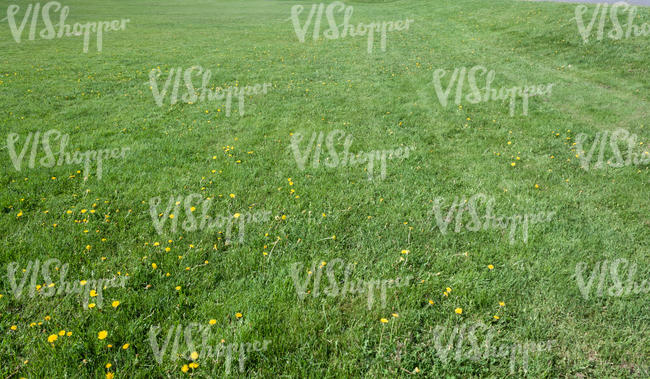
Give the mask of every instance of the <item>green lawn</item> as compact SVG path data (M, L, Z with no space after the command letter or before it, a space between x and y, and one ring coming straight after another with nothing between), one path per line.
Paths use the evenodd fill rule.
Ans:
M67 23L129 19L124 30L105 32L100 53L92 36L86 54L82 37L28 40L30 22L26 22L20 43L15 42L6 19L0 23L0 171L0 377L142 378L185 377L408 377L649 377L650 306L648 290L608 295L614 276L596 271L590 297L583 296L575 268L583 262L585 283L595 266L625 258L618 271L627 284L628 266L638 266L631 281L640 285L650 277L649 164L583 170L573 142L583 133L587 151L597 135L622 128L637 136L636 149L642 154L650 141L650 36L583 41L575 22L576 4L465 0L352 1L352 24L414 19L408 30L388 32L384 52L377 37L369 54L366 36L313 40L311 26L301 44L290 19L292 5L304 4L303 23L312 3L264 0L64 1L70 8ZM480 65L495 71L494 88L554 83L550 96L530 97L527 117L518 109L511 117L507 100L454 104L455 86L446 108L439 102L432 80L435 69L446 69L445 89L453 69ZM196 66L211 71L210 88L271 84L266 93L246 95L243 116L235 97L228 117L222 100L155 104L149 74L160 67L159 90L173 70ZM320 166L308 162L301 171L290 142L302 135L301 152L312 136L337 130L352 136L351 153L410 148L408 157L388 159L383 181L376 162L372 180L368 180L367 164L327 166L325 141ZM444 216L454 200L479 194L493 199L494 214L506 216L555 212L549 222L529 224L527 241L499 228L468 230L469 213L441 234L432 208L439 197ZM18 171L10 153L20 154L28 134L56 129L69 137L67 152L121 148L125 156L105 159L100 179L94 162L85 181L83 162L45 167L37 162L46 155L40 145L31 168L29 145ZM477 360L444 358L434 331L481 324L475 338L501 346L550 342L550 349L514 359L490 353ZM376 290L370 307L367 293L323 294L332 273L338 285L397 279L383 301ZM209 205L208 216L238 217L230 233L226 224L184 231L185 200L193 194L196 220ZM66 282L89 281L75 292L90 291L91 279L116 279L103 290L103 299L70 291L46 297L61 287L59 276L67 263ZM177 359L168 350L159 363L155 353L180 324L192 331L195 348L187 350L183 332ZM51 260L53 290L41 273L32 280L26 267ZM311 283L299 294L308 270L315 276L323 276L319 296ZM225 360L226 351L257 342L257 350ZM650 8L638 7L635 24L650 23ZM19 4L19 24L29 2L1 2L2 19L9 4ZM199 330L219 356L204 353ZM20 298L11 286L26 277ZM186 355L198 351L197 368ZM334 142L338 152L344 151L343 139ZM603 296L595 295L603 277ZM159 330L153 347L149 333ZM58 158L59 142L51 148Z

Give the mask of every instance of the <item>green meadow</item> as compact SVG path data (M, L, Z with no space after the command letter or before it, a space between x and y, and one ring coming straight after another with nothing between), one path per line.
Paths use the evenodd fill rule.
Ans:
M83 36L41 39L44 22L40 16L31 39L32 18L23 18L30 2L1 0L0 9L0 185L0 378L411 377L647 378L650 374L650 309L649 305L650 213L648 146L650 139L650 36L607 37L612 22L605 22L604 38L598 39L598 18L586 43L576 22L576 4L499 0L448 0L346 1L352 25L412 19L407 29L387 31L384 48L378 31L369 45L368 36L323 37L329 21L323 13L318 40L313 38L316 13L302 43L292 21L292 6L303 5L298 24L304 26L314 3L265 0L226 1L218 0L65 0L68 24L129 19L121 29L103 32L100 52L96 32L89 33L86 53ZM441 104L434 78L437 69L447 70L440 81L445 91L456 68L459 75L478 65L493 73L493 89L554 84L546 95L529 97L526 112L519 97L511 113L510 100L468 101L469 87L450 86L447 105ZM20 6L13 19L18 27L25 23L18 43L7 15L12 4ZM637 7L633 24L650 23L650 8ZM488 223L487 210L511 220L507 227ZM477 87L486 87L486 72L477 72ZM596 5L589 5L582 21L588 25ZM189 75L197 96L187 93L185 75ZM60 8L51 7L52 23L59 23ZM203 74L210 70L206 91L201 92ZM607 140L623 128L626 138ZM49 130L50 153L41 142ZM343 8L339 8L335 22L343 23ZM155 97L167 88L160 107ZM630 13L619 12L622 25Z

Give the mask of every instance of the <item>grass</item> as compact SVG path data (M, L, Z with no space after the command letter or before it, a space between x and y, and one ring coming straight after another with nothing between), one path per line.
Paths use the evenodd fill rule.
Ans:
M415 19L409 31L388 33L387 51L366 52L366 37L299 42L289 19L294 1L71 1L68 23L129 18L126 30L104 34L103 51L84 54L80 38L53 39L15 42L6 23L0 24L0 113L3 123L0 204L0 259L3 271L13 261L25 269L29 261L56 258L69 265L68 279L130 277L125 287L105 290L103 308L84 309L78 295L14 298L7 274L0 277L0 377L10 377L130 377L224 376L225 361L199 357L197 369L181 372L188 359L156 361L148 337L151 326L160 325L164 333L177 324L217 322L211 327L211 338L229 343L271 340L266 351L249 355L243 373L233 367L232 376L406 377L417 369L426 377L648 377L648 294L582 298L574 275L576 264L624 258L639 265L636 282L648 277L649 248L648 165L583 171L571 145L576 136L624 128L648 143L650 41L645 37L583 43L573 18L576 5L509 1L355 1L352 23ZM495 69L497 87L556 82L551 97L530 99L529 115L509 115L506 101L441 107L431 81L434 70L477 66ZM149 71L160 66L162 82L171 68L194 65L212 70L211 85L226 86L273 83L269 94L246 97L246 114L226 117L219 103L156 105L149 86ZM224 230L155 233L148 201L153 197L187 196L194 193L213 198L211 214L270 210L272 220L247 225L244 243L225 244ZM470 197L479 192L495 198L495 213L507 215L556 211L553 221L531 226L528 241L511 244L503 230L440 234L430 213L434 198ZM364 166L298 169L290 147L291 133L329 132L339 128L354 137L351 152L417 147L407 159L388 161L387 179L368 181ZM83 180L82 165L14 169L4 141L10 133L20 134L20 148L27 133L54 129L69 134L71 149L131 148L125 158L105 161L102 179ZM290 271L293 263L331 262L338 257L354 265L354 281L413 276L413 285L388 291L387 307L368 307L363 294L298 299ZM519 363L511 373L507 358L441 362L430 332L440 325L450 330L464 322L485 322L501 343L556 340L551 351L530 355L527 374ZM650 22L650 10L639 7L636 24ZM74 332L50 344L47 338L61 330Z

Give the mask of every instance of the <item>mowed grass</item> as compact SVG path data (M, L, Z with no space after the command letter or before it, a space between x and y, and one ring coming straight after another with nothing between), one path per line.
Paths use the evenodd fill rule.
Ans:
M28 25L19 45L13 40L6 21L0 24L0 111L2 126L0 213L0 376L5 377L119 377L220 377L226 374L224 361L198 357L199 367L185 374L180 369L188 360L156 362L147 336L151 326L162 326L159 342L170 327L215 319L211 334L228 342L272 341L266 352L250 354L243 373L234 361L231 376L346 377L403 377L418 368L425 377L647 377L650 336L648 294L583 299L574 276L576 264L624 258L639 265L636 282L649 277L650 227L647 165L584 171L571 148L575 136L625 128L649 143L649 37L583 42L573 19L575 4L472 0L355 2L352 23L415 19L408 31L389 33L386 53L375 43L373 54L366 53L366 37L299 42L289 19L293 4L311 5L289 1L70 1L68 23L130 18L125 31L105 33L102 52L83 53L81 38L27 41ZM495 70L497 88L556 82L551 97L530 99L529 116L509 115L506 101L441 107L431 82L433 70L477 66ZM170 197L196 193L213 198L211 215L260 210L272 211L272 221L247 225L244 243L225 244L223 234L207 231L155 233L148 200L160 195L164 207ZM103 308L83 310L78 295L15 299L5 270L12 261L24 269L29 261L51 258L69 264L68 280L129 275L126 288L106 289ZM160 86L171 68L195 65L212 70L211 86L274 83L268 95L246 97L246 114L226 116L221 102L156 106L149 84L149 71L161 67ZM290 147L291 133L329 132L338 128L354 136L351 152L417 147L406 160L389 160L386 179L369 181L363 166L299 170ZM556 211L552 222L530 226L528 244L519 238L512 245L503 230L440 234L430 213L434 198L445 197L445 211L455 196L468 198L479 192L495 198L495 213L505 215ZM431 332L438 325L452 329L464 322L488 323L501 343L556 340L551 351L530 355L527 375L518 361L513 374L507 358L442 362L437 355ZM388 279L412 275L414 285L388 291L387 308L375 304L369 311L364 295L298 298L291 276L292 263L330 262L337 257L355 265L353 280ZM103 177L83 180L82 165L14 169L5 142L10 133L19 133L21 148L27 133L54 129L70 135L69 151L129 147L126 159L105 160ZM639 7L636 25L650 22L650 9ZM46 339L61 330L74 332L50 344ZM96 336L103 329L109 333L103 341Z

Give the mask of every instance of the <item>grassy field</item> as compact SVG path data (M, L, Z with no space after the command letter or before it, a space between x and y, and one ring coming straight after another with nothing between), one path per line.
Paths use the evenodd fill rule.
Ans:
M575 19L576 4L465 0L352 1L352 24L413 19L408 30L388 33L384 52L377 37L369 54L366 36L313 40L311 26L301 44L290 19L293 5L304 4L303 23L312 3L264 0L67 1L68 23L130 19L124 30L105 32L100 53L92 36L87 54L80 37L29 40L29 21L17 44L5 19L0 25L0 171L0 378L137 378L164 377L408 377L649 377L650 310L647 292L607 295L614 276L596 272L591 296L583 297L575 269L584 261L586 282L594 266L622 259L639 267L631 280L642 286L650 272L650 205L648 164L584 170L574 144L580 133L588 136L585 151L598 134L622 128L639 136L635 148L644 153L650 140L650 36L582 41ZM550 96L530 97L528 115L510 114L507 101L453 103L442 107L431 79L437 69L447 70L444 87L455 68L479 66L495 71L494 87L555 83ZM194 66L211 70L210 88L271 83L267 94L246 95L243 116L235 99L228 117L222 101L165 102L159 108L151 90L150 71L160 68L159 88L172 70ZM376 166L372 181L364 164L330 167L309 163L300 171L291 146L292 138L303 135L302 151L314 132L326 135L336 129L353 137L350 153L414 147L407 158L389 160L383 181ZM554 211L551 221L530 225L527 240L497 228L454 231L455 219L442 234L432 208L439 197L445 215L455 197L469 199L479 193L493 199L495 214L511 216ZM93 164L86 180L83 163L30 167L31 147L16 170L8 141L18 135L15 150L19 155L29 133L53 131L69 135L68 152L127 148L124 157L105 159L100 179ZM477 342L507 345L552 341L549 349L512 360L490 352L479 359L444 359L434 331L480 324ZM226 227L183 229L185 199L193 194L212 205L208 214L243 218L254 212L269 214L228 234ZM367 293L322 294L330 272L342 288L345 263L354 282L410 278L406 285L388 289L384 305L377 292L370 308ZM186 332L179 339L178 357L169 351L159 363L149 334L158 326L157 349L175 327L194 325L194 345L201 345L200 330L212 347L227 346L217 358L199 346L188 349L199 354L194 362L184 350ZM103 289L103 300L72 293L46 294L63 286L58 276L66 264L68 282L117 278L124 284ZM323 276L319 297L298 290L308 271ZM227 348L266 340L265 348L225 359ZM51 259L52 281L28 268ZM650 8L638 7L635 24L650 23ZM18 3L20 23L28 3L1 1L0 10ZM27 278L20 298L12 286ZM599 280L605 280L603 297L595 295ZM618 268L627 284L627 266ZM35 162L46 155L39 145ZM166 220L160 235L154 225ZM195 215L204 209L194 201Z

